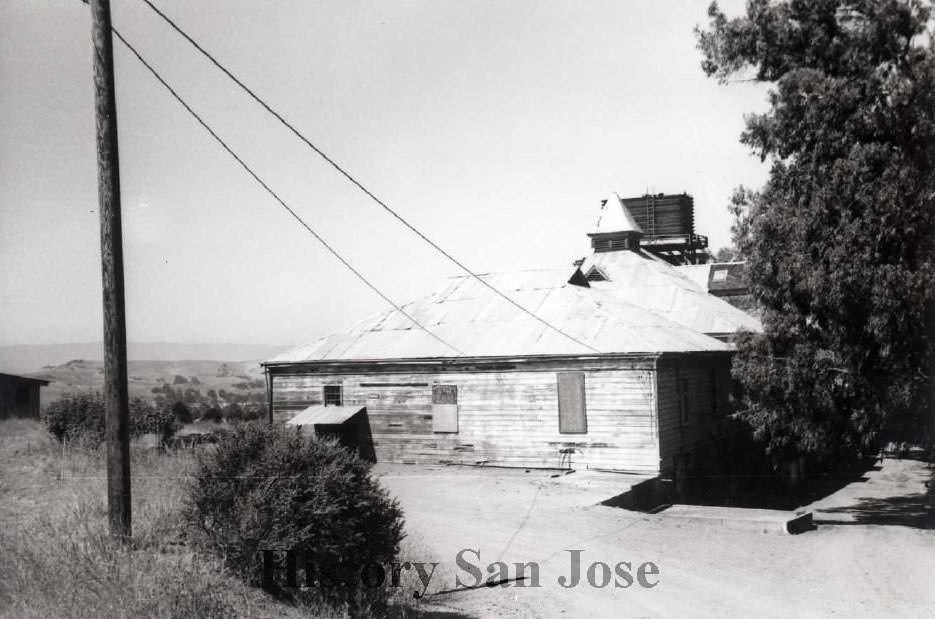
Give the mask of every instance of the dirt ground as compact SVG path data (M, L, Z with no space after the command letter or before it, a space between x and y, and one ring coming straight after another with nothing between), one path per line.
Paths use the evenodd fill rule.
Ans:
M730 616L792 617L869 616L924 617L935 613L935 532L924 515L926 464L913 460L885 460L881 467L811 506L820 522L818 529L796 536L739 529L730 525L713 525L656 514L642 514L595 504L637 480L611 474L552 478L548 472L450 467L378 466L378 473L405 510L410 549L417 547L424 556L405 556L404 560L441 562L429 585L427 600L457 616L677 617ZM454 563L460 550L473 548L481 557L468 553L463 558L483 571L495 561L539 563L539 587L520 587L519 583L432 595L441 591L475 583L474 577ZM598 560L612 569L620 562L629 562L634 580L639 565L652 561L660 573L645 579L652 589L635 583L627 588L590 586L584 570ZM582 581L571 589L561 586L557 578L570 572L571 550L582 550ZM602 568L597 566L594 580L600 585ZM507 575L514 578L518 572L511 566Z

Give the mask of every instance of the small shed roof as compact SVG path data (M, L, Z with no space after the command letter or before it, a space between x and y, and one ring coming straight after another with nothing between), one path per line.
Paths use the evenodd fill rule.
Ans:
M23 376L4 373L0 373L0 381L16 382L32 384L42 386L47 386L51 382L47 380L34 378Z
M334 425L343 423L365 408L362 406L357 406L314 405L306 408L286 422L289 425L303 426L316 425Z
M654 259L644 251L623 251L595 253L585 259L580 268L585 273L595 266L608 277L606 281L591 282L591 287L601 290L618 299L630 300L679 324L699 332L709 334L730 334L742 329L753 331L762 331L760 320L708 293L708 288L699 284L694 277L694 272L682 272L683 267L675 267L661 260Z
M513 305L472 277L456 277L434 294L403 306L405 311L440 338L458 349L463 355L439 342L396 310L387 311L359 323L346 332L327 336L279 355L266 363L283 363L324 361L516 356L594 354L594 350L585 347L563 336ZM485 281L537 316L600 352L623 354L730 350L725 344L652 311L602 290L566 284L568 272L548 270L482 275Z

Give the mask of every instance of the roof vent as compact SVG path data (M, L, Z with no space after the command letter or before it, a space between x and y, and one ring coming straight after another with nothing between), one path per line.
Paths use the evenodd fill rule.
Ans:
M609 281L609 277L600 269L596 266L592 266L586 275L586 279L591 282Z

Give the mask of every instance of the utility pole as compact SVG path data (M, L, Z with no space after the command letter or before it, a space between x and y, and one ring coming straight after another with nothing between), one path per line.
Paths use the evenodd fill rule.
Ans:
M106 426L108 505L111 537L126 540L131 536L131 497L126 330L119 172L118 143L110 6L109 0L91 0L96 126L103 294L104 342L104 397Z

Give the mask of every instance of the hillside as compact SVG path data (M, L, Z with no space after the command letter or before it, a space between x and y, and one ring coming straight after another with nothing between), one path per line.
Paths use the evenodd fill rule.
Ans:
M151 361L166 362L204 360L208 359L220 362L238 362L267 359L285 350L289 346L275 345L207 344L154 343L130 341L128 345L128 357L130 361ZM59 365L77 359L96 361L103 361L103 346L101 342L85 342L79 343L44 345L20 345L0 346L0 371L11 373L25 373L36 372L47 366Z
M265 391L265 383L262 370L258 362L196 361L129 361L128 368L130 396L154 399L157 390L171 389L182 392L193 390L191 400L201 400L210 391L241 396L254 396ZM58 365L47 366L28 375L51 381L50 385L41 389L43 406L69 392L100 391L103 386L103 362L77 359ZM194 392L200 394L196 398Z

